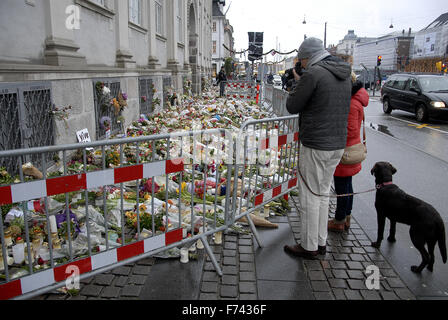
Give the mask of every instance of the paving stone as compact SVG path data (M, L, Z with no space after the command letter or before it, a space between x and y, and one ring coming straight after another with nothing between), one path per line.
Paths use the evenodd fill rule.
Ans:
M201 288L201 292L208 293L214 293L218 291L218 283L216 282L202 282Z
M345 240L353 241L357 239L354 235L348 234L343 234L342 237Z
M363 280L360 280L348 279L347 282L350 288L351 289L356 290L360 290L367 289Z
M230 250L226 249L222 251L222 255L225 257L236 257L237 251L238 250Z
M330 265L332 269L347 269L347 266L345 262L343 261L330 261Z
M240 254L239 257L240 262L253 262L254 260L254 254Z
M132 269L132 273L135 275L148 275L150 273L151 269L151 267L149 266L137 265Z
M355 290L344 290L344 293L348 301L349 300L362 300L362 297L359 291Z
M327 245L326 248L327 253L339 253L341 248L337 249L339 248ZM341 253L343 253L342 251Z
M208 271L203 273L203 277L202 281L218 281L219 279L219 277L217 273L215 272L210 272Z
M292 227L301 227L301 222L299 221L291 221L290 224Z
M228 242L237 242L237 240L238 240L236 236L234 236L226 235L225 237L225 241Z
M101 295L102 298L111 298L115 299L119 297L121 288L117 287L107 286L109 287L105 287L102 292Z
M240 272L241 271L254 271L255 269L255 264L253 263L241 262L239 265Z
M313 291L326 292L330 292L331 290L331 289L328 282L326 281L311 281L311 286Z
M315 299L318 300L322 301L331 300L335 300L335 298L331 292L314 292L313 294Z
M324 272L327 279L331 279L335 277L333 275L331 269L324 269Z
M150 258L146 258L138 261L137 264L137 265L152 266L155 264L156 260L156 258L152 257L148 257Z
M359 247L360 248L356 247L352 247L351 250L352 248L353 253L358 254L365 254L366 252L367 251L363 248Z
M352 252L352 248L350 247L340 247L336 250L338 250L338 253L345 254L351 254Z
M358 241L361 246L366 247L371 245L371 241L365 240L360 240Z
M350 231L351 233L355 235L359 235L364 234L364 231L361 229L355 229L351 228Z
M132 268L130 267L119 267L117 268L112 270L112 274L122 276L128 276L131 272Z
M323 281L327 280L325 273L323 271L311 270L313 271L309 271L308 276L309 279L313 281Z
M215 253L214 257L218 263L219 262L221 261L221 254L216 255ZM206 255L206 260L207 262L211 262L212 261L211 257L207 254Z
M333 294L336 300L347 300L346 295L345 297L344 290L342 289L333 289Z
M90 277L83 279L79 282L82 284L86 284L86 285L91 283L95 277Z
M237 244L234 242L225 242L224 245L224 249L236 250L237 248Z
M127 286L123 287L121 294L121 296L126 297L139 297L140 294L143 287L144 286L126 285Z
M402 281L398 278L387 278L386 280L389 286L394 289L399 288L404 288L406 287Z
M92 297L92 296L96 297L100 295L101 291L103 288L102 286L92 285L88 285L86 286L85 286L81 289L80 294L85 296Z
M237 267L235 266L223 266L222 269L223 274L230 275L237 275L238 273Z
M383 261L385 262L380 261L379 262L375 262L375 264L378 268L383 269L392 269L391 265L387 262Z
M365 261L365 259L363 255L361 254L350 254L350 259L353 261Z
M129 277L128 284L143 285L146 283L147 279L147 277L143 275L131 275L133 276Z
M240 300L258 300L257 295L258 294L240 294Z
M347 284L345 280L343 279L329 279L328 281L331 288L347 289Z
M234 275L223 275L221 280L221 284L226 285L237 285L238 283L238 277Z
M350 279L356 279L361 280L365 278L365 276L363 272L359 270L347 270L347 273Z
M345 240L341 242L341 246L346 247L352 247L354 246L354 242L352 241Z
M224 298L236 298L238 295L238 288L239 287L235 286L222 285L220 289L220 296Z
M94 283L98 285L109 286L111 285L115 277L114 275L110 274L99 274L101 275L97 275L94 280Z
M304 260L304 264L307 270L312 271L318 270L322 270L322 266L320 261L314 260Z
M224 257L223 260L223 265L237 266L235 265L237 265L237 261L236 257Z
M255 293L257 292L256 283L254 282L240 282L239 285L239 292L242 293Z
M383 275L385 277L397 277L397 275L393 269L381 269L380 271L381 275Z
M253 248L250 246L240 246L239 249L239 253L242 254L253 254Z
M384 257L379 253L372 253L368 254L368 255L371 260L376 262L377 261L385 261Z
M239 234L239 239L252 239L253 235L252 237L252 234Z
M65 300L67 299L67 296L62 294L51 294L46 297L46 300L56 301Z
M113 284L116 286L120 287L124 287L127 283L128 281L128 277L124 276L119 276L121 277L116 277Z
M350 270L365 270L364 266L359 262L355 261L346 261L347 265Z
M398 296L393 292L384 291L380 291L380 294L384 300L400 300Z
M212 245L211 248L212 248L212 252L217 255L221 254L223 250L223 249L222 245ZM232 248L235 249L237 248Z
M215 271L215 268L212 262L206 262L204 265L204 271Z
M331 266L330 267L330 262L327 260L322 260L321 262L321 266L322 268L318 270L321 270L323 267L324 271L325 269L329 269Z
M415 297L409 289L405 288L401 288L399 289L395 289L394 291L397 296L401 299L404 300L415 300Z
M76 296L70 297L66 300L74 301L85 300L87 300L87 297L82 295L78 295Z
M240 281L256 281L256 276L255 272L240 272Z
M342 270L334 269L336 270L332 270L332 272L335 278L338 279L348 279L349 277L346 270Z
M379 252L378 249L375 248L369 245L362 248L368 253L377 253Z
M200 293L199 300L218 300L218 297L216 293Z
M238 243L239 243L240 246L251 246L253 243L251 239L239 239Z
M343 261L350 261L350 258L348 254L332 254L332 255L334 259L334 260Z
M293 227L291 228L293 233L301 233L301 227Z
M381 300L381 297L378 291L372 290L360 290L360 292L362 296L365 300Z

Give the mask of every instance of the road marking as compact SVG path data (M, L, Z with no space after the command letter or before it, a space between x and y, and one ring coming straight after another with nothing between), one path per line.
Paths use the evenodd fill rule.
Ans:
M391 116L392 118L400 121L405 122L409 124L417 126L421 126L421 124L417 124L410 121L409 121L392 116ZM440 130L436 128L427 126L425 127L427 128L441 133L448 134L448 132L446 131Z
M408 124L408 126L416 127L416 129L421 129L425 128L434 129L441 128L439 127L430 126L429 124L415 125L417 124Z

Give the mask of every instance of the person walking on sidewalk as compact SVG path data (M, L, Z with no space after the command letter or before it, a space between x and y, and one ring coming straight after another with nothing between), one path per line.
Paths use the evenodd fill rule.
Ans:
M305 71L301 77L294 71L294 76L297 81L297 85L287 100L287 110L292 114L300 114L299 126L300 141L299 182L298 186L299 198L299 210L302 219L301 234L301 244L283 247L285 251L296 256L307 258L312 258L321 253L325 253L328 228L329 198L321 195L330 193L331 184L335 170L341 159L346 145L348 116L350 108L351 90L351 65L332 55L324 49L322 41L316 38L306 38L299 49L298 56Z
M363 83L356 80L356 75L352 72L352 80L353 84L350 111L348 119L348 126L347 147L361 143L361 139L360 135L362 123L364 118L364 107L367 107L369 103L369 95L363 87ZM341 197L337 198L337 206L334 219L329 221L328 226L328 230L331 231L341 232L350 228L351 213L353 204L353 196L346 197ZM361 163L350 165L339 164L337 167L334 176L334 181L336 194L352 194L353 192L352 177L359 173L361 171L362 167Z
M225 92L225 88L227 81L227 77L226 75L224 66L223 66L220 71L217 77L217 84L219 84L220 88L220 97L223 97Z

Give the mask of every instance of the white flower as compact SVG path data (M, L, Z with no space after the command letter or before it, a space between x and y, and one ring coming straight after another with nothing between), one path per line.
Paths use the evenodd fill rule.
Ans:
M111 90L107 87L105 86L103 89L103 95L109 95L111 92Z

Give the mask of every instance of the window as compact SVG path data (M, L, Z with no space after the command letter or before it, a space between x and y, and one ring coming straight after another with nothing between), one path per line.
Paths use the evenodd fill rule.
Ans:
M213 22L213 28L212 26L213 32L215 32L217 31L217 26L216 22Z
M217 52L217 45L216 41L213 41L213 54L216 54Z
M129 21L137 25L141 25L142 23L142 17L141 13L142 11L142 5L141 0L128 0L129 2Z
M404 90L407 82L408 80L408 78L404 77L397 77L397 78L394 83L393 86L394 89Z
M105 5L105 0L89 0L99 5L104 7Z
M183 43L184 42L183 25L182 19L183 11L183 0L178 0L177 15L178 34L178 38L180 43Z
M410 79L408 83L407 91L408 89L408 91L412 89L419 89L419 87L416 79Z
M156 33L162 35L164 31L163 28L163 0L157 0L156 2L155 0L155 5L156 23Z

